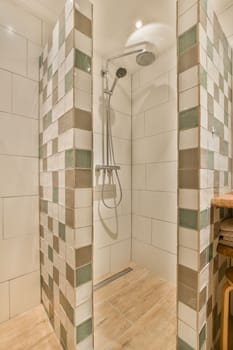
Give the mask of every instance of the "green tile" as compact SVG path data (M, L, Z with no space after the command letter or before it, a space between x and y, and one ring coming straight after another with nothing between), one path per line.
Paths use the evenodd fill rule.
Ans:
M58 188L54 187L53 190L53 201L54 203L58 203Z
M213 124L215 131L215 135L220 136L218 137L223 137L224 131L224 127L223 123L221 123L218 119L214 118L213 119Z
M200 65L200 74L199 72L200 76L200 83L206 90L207 88L207 73L205 69Z
M228 125L229 122L227 121L229 120L228 113L225 112L224 115L224 123L227 127Z
M209 0L200 0L201 7L202 7L205 12L206 14L207 12L207 1Z
M52 293L53 293L53 280L49 274L49 287Z
M204 325L199 335L199 348L201 349L206 339L206 325Z
M86 338L91 334L92 334L92 319L93 318L89 319L78 326L76 328L76 342L77 344L84 340Z
M65 225L65 224L59 222L59 237L64 241L66 241Z
M50 81L52 77L52 64L51 64L48 69L48 81Z
M197 107L191 109L183 111L179 113L179 130L182 130L194 128L198 126L198 120L199 108Z
M177 350L194 350L194 348L193 348L187 344L187 343L182 340L183 339L178 338Z
M202 229L208 226L209 224L209 212L207 208L206 210L205 210L201 212L200 213L200 229Z
M179 225L182 227L184 227L192 229L197 229L198 225L198 212L195 210L183 209L179 209Z
M227 141L224 141L223 146L223 155L228 156L229 149L229 145Z
M225 171L224 174L224 186L228 186L228 181L229 183L228 177L229 179L228 174L229 173Z
M75 152L72 148L71 150L66 150L65 153L65 168L74 168L75 166Z
M43 121L43 130L47 129L51 124L52 122L52 111L50 111L44 116Z
M59 47L60 49L63 44L65 40L65 27L63 27L59 32Z
M41 211L47 214L48 214L48 201L43 200L42 199L40 203L41 207Z
M76 287L77 287L91 280L92 278L92 265L90 264L88 264L76 270Z
M66 93L72 89L73 87L73 69L71 69L65 76L65 93Z
M49 245L48 247L48 257L51 262L53 262L53 250Z
M179 54L180 54L185 51L189 48L193 46L197 41L197 27L195 24L195 26L191 28L180 36L179 37Z
M213 45L207 36L207 54L211 60L212 62L213 60Z
M76 150L75 165L78 168L86 168L90 169L92 165L92 152L87 150Z
M91 73L91 59L90 57L79 50L76 49L75 52L75 67L76 67L88 73Z
M212 260L213 256L213 243L211 243L207 248L207 262L210 262Z

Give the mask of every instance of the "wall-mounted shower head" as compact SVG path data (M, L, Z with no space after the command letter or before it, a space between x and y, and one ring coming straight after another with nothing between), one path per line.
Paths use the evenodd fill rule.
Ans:
M148 66L152 64L155 60L156 58L155 54L152 51L144 50L136 56L136 61L138 65L143 66Z

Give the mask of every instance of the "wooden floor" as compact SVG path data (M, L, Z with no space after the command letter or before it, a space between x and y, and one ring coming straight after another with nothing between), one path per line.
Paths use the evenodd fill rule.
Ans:
M129 350L140 350L144 349L149 350L176 350L176 289L174 285L155 276L147 270L134 265L133 271L103 287L96 291L94 295L94 300L95 316L94 320L95 324L95 350L118 350L122 349Z
M176 332L176 311L175 286L154 276L147 270L133 265L133 271L109 284L97 290L94 294L95 346L95 350L118 350L122 349L127 350L175 350ZM40 306L16 318L6 322L0 325L0 350L61 350L43 307Z
M0 350L63 350L58 343L57 339L49 322L46 314L42 305L18 317L1 324L0 325Z

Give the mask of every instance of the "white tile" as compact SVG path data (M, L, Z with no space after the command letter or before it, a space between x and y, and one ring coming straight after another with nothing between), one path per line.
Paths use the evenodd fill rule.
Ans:
M31 156L38 157L38 124L37 120L21 117L15 115L3 113L0 112L0 153L3 154L16 155Z
M20 74L26 76L27 58L27 41L23 37L18 35L11 31L1 27L0 30L1 53L0 58L0 67L9 71Z
M90 189L76 189L75 192L75 208L78 208L91 207L92 203L92 190Z
M10 112L12 107L11 105L12 97L12 77L10 73L6 71L2 70L0 70L0 110L3 111Z
M141 164L137 165L133 165L132 170L132 185L133 189L146 189L146 165L144 164Z
M86 320L90 318L91 318L92 314L92 300L90 297L90 299L84 302L78 306L75 310L75 325L77 326L84 322Z
M89 56L93 55L92 54L92 40L84 34L77 30L75 30L75 48L79 49L81 51Z
M92 107L92 98L91 94L79 89L75 89L75 107L86 111L90 111L91 113Z
M156 247L176 255L177 253L177 225L172 223L164 222L165 221L152 220L152 245Z
M188 248L197 250L198 248L198 232L193 230L181 227L179 227L179 245Z
M94 350L93 337L94 336L90 335L77 345L76 350Z
M81 228L83 227L92 225L92 207L87 207L89 208L83 208L75 209L75 224L77 228Z
M186 11L190 8L196 3L197 3L197 0L178 0L178 15L180 15Z
M40 273L41 272L37 271L22 277L17 278L11 281L10 282L10 317L14 317L18 315L39 305L40 303Z
M113 271L118 270L121 266L126 264L130 262L131 258L131 239L127 239L129 240L122 241L111 246L111 253L110 257L111 261L111 271Z
M90 131L78 129L74 129L74 147L77 149L82 149L91 150L92 148L92 132Z
M0 5L0 24L6 27L11 29L12 31L16 32L35 43L39 45L41 44L41 20L28 12L24 11L21 6L15 6L12 1L1 0Z
M199 206L199 196L198 198L199 193L198 190L186 189L179 189L179 207L193 210L198 210Z
M198 147L199 139L199 129L197 128L191 128L193 129L184 130L180 131L179 136L179 149L182 150L194 148L196 148Z
M179 91L183 91L191 88L198 85L198 66L195 66L179 74Z
M176 192L177 188L177 163L175 162L162 162L164 163L160 163L150 164L146 165L146 186L147 190L153 191L157 191Z
M50 36L52 36L53 25L44 21L42 23L42 47L44 47L48 41Z
M197 2L196 4L180 16L178 18L178 35L180 35L192 27L197 23L198 19L198 9Z
M41 47L34 44L30 42L28 42L28 77L34 80L38 81L39 79L39 57L41 53Z
M132 235L134 239L145 242L145 243L150 244L151 242L151 228L152 224L151 221L153 221L149 218L144 217L137 215L133 215L132 218Z
M141 138L145 136L145 120L144 113L142 113L135 116L133 116L132 121L132 139Z
M22 115L36 119L38 118L38 83L34 81L15 75L13 77L13 112L17 114Z
M39 209L39 203L38 197L18 197L14 198L4 198L4 238L7 239L15 237L17 238L28 235L32 235L36 236L38 233L39 217L38 213ZM12 221L12 215L15 218Z
M146 268L163 278L175 284L176 278L176 270L177 260L176 255L170 253L149 245L133 240L132 245L132 259L139 265Z
M88 283L83 284L76 288L76 305L80 305L80 304L88 299L92 296L93 289L92 284L92 282L88 282Z
M179 250L179 263L193 270L197 271L198 269L198 259L199 255L198 255L197 251L192 250L188 248L182 247L180 247Z
M110 272L111 271L110 264L110 246L99 249L95 249L94 254L94 280L96 280L102 276Z
M29 237L15 239L11 240L5 240L1 241L0 250L0 282L16 278L34 271L39 269L39 262L38 237L34 236L27 236Z
M112 110L111 115L112 135L115 137L131 140L131 117L122 113L115 111Z
M177 109L176 100L165 103L155 108L148 110L145 114L145 135L148 136L155 135L160 133L178 129L177 128Z
M194 310L189 307L181 302L178 302L178 316L180 320L181 320L191 327L196 330L197 326L197 315L198 315L197 311Z
M181 93L180 92L179 105L179 111L184 111L182 110L190 109L197 106L198 104L198 89L199 88L195 87L194 88L187 90Z
M7 283L0 283L0 323L8 320L10 316L9 313L10 302L9 301L9 282L5 282Z
M28 195L37 194L38 192L38 160L32 158L14 157L0 156L1 181L0 182L0 196Z
M90 1L82 0L75 0L75 7L84 15L90 19L92 19L92 5Z
M197 339L198 339L196 330L193 329L185 323L180 320L178 322L178 336L189 345L194 349L197 349L198 345L197 344Z

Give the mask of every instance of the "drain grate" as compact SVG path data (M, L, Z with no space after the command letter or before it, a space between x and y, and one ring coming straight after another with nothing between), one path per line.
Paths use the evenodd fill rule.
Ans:
M110 283L123 276L127 274L132 271L134 270L130 267L128 268L127 268L117 273L110 277L109 277L95 285L94 287L94 291L99 289Z

